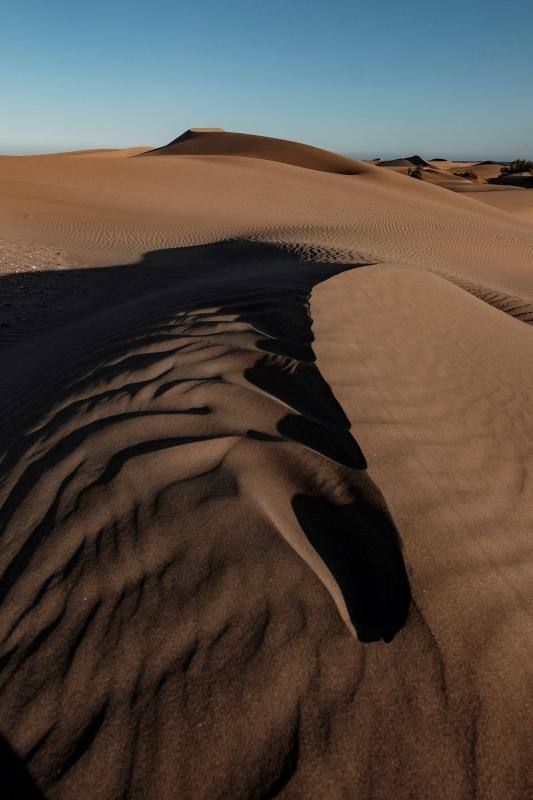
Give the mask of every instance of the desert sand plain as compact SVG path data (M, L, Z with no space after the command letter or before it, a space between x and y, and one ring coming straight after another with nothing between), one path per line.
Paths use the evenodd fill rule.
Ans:
M196 800L341 799L521 800L533 796L533 372L533 190L489 184L494 165L480 165L477 182L453 174L472 165L426 160L421 181L407 176L411 161L366 163L300 144L209 129L189 131L168 146L0 158L0 365L2 374L0 484L0 756L4 782L13 797L95 800L192 798Z

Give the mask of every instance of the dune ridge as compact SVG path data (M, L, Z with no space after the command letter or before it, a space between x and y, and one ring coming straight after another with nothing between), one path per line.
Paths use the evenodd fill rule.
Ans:
M525 301L521 298L512 296L495 290L483 285L477 284L470 281L446 274L440 273L442 277L492 306L504 312L510 316L528 324L533 324L533 304Z
M320 171L348 175L359 174L358 162L332 152L300 143L268 137L224 131L220 129L193 129L188 130L165 146L155 149L143 154L145 156L183 155L208 156L234 156L264 159Z
M0 766L14 791L52 800L155 796L216 800L276 797L381 800L433 797L445 800L522 800L533 792L531 737L531 480L531 326L533 239L533 225L461 194L359 161L354 175L240 154L112 157L94 154L0 159L0 236L5 238L0 360L2 374L0 479Z
M409 167L416 166L431 167L430 163L417 154L412 156L388 160L379 160L377 165L381 167Z
M345 625L363 641L391 640L406 620L410 594L396 531L380 493L365 472L366 461L349 430L350 424L315 365L307 306L311 286L348 266L314 264L312 268L277 249L255 243L231 242L189 252L165 253L165 273L148 296L133 298L51 337L35 368L35 344L20 347L7 379L3 403L0 515L3 533L1 595L2 693L10 698L2 724L13 732L17 749L45 791L66 796L81 784L91 785L96 763L104 759L108 730L119 725L115 764L98 783L101 794L129 793L148 779L162 797L176 796L161 759L147 772L133 756L151 730L150 716L135 701L142 681L144 696L161 682L179 682L202 651L194 621L198 602L208 603L206 619L228 615L232 641L242 626L232 602L215 599L225 575L241 582L260 605L268 601L265 589L274 579L268 556L279 536L312 570L332 598ZM51 698L32 726L27 720L28 696ZM80 673L98 651L100 667L79 697ZM205 785L200 789L176 774L172 777L192 796L210 796ZM255 609L251 624L269 626L272 611ZM173 705L158 709L159 725L168 725L177 709ZM244 508L250 516L250 532L236 523ZM136 629L147 643L131 648L131 632ZM226 774L217 794L233 793ZM189 722L184 722L179 745L184 748ZM28 381L33 388L30 404L23 401ZM173 534L176 519L181 519L178 538ZM112 686L102 680L105 673L113 675ZM164 656L156 641L165 636ZM125 769L129 774L127 785L120 784ZM127 731L137 732L134 748ZM208 647L218 653L216 636ZM335 529L335 541L323 532ZM251 780L245 769L238 780Z

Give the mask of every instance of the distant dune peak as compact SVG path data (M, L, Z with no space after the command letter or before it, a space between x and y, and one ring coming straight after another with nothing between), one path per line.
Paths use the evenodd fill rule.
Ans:
M428 162L420 156L416 154L414 155L406 158L406 160L410 162L414 165L427 166Z
M184 156L229 156L262 159L331 173L353 175L362 172L362 164L345 156L302 143L258 135L233 132L215 128L191 128L166 145L142 155L151 156Z
M417 154L410 156L396 159L384 160L378 162L378 166L403 167L409 167L414 166L429 167L430 163Z
M175 142L187 139L196 136L201 136L210 134L221 133L227 133L223 128L218 128L214 127L210 128L191 127L181 134L177 139L172 141Z
M225 133L224 129L220 128L209 128L191 127L185 131L179 136L164 147L170 147L176 144L192 139L219 133ZM156 152L161 150L165 148L156 148Z

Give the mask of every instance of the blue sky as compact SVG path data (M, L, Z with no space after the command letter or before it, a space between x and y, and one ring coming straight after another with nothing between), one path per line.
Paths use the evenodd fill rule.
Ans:
M529 0L470 0L445 2L328 0L204 0L138 2L57 0L2 0L0 36L0 153L48 151L79 148L164 144L190 126L209 126L292 139L365 157L418 153L431 156L502 158L521 156L533 158L533 2Z

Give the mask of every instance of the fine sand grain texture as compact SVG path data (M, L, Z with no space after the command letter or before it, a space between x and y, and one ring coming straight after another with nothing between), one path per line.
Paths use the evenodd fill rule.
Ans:
M0 366L3 382L0 404L0 775L13 797L94 800L141 798L208 800L325 799L522 800L532 795L533 578L531 453L533 379L528 368L533 348L533 226L528 219L427 182L295 143L193 128L165 148L0 158Z
M471 797L530 797L533 790L531 727L532 690L530 658L533 651L532 606L533 559L529 536L533 523L530 443L533 435L533 419L526 413L533 391L533 378L525 367L531 347L531 330L437 277L393 264L339 276L316 288L312 303L318 364L352 423L357 421L359 440L402 534L416 610L409 624L419 627L418 641L431 632L426 647L439 665L444 715L452 737L448 744L439 743L443 763L451 757L452 740L459 746L466 761L451 768L445 785L432 797L468 797L461 783L471 781ZM420 694L427 691L436 678L424 670L418 672ZM432 749L430 728L417 727L429 753ZM435 707L426 706L426 720L434 719ZM410 725L407 706L400 727ZM424 796L421 782L411 796Z

